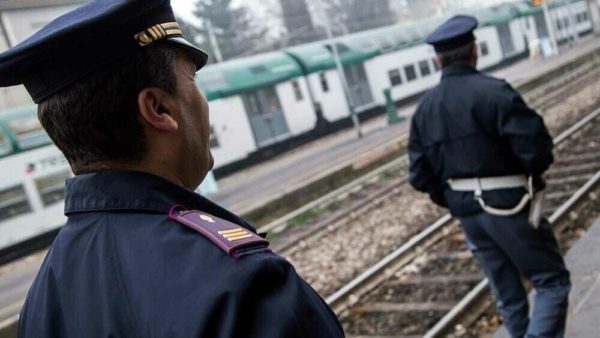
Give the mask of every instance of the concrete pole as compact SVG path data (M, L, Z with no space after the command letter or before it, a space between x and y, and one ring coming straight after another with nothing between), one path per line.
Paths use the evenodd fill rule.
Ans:
M0 30L5 41L7 48L11 48L12 46L12 44L7 32L3 17L3 13L4 12L0 11Z
M337 71L340 77L342 84L345 97L350 111L350 115L358 138L362 138L362 132L361 128L360 123L357 116L353 99L349 89L345 74L344 69L339 56L339 52L335 40L333 39L333 35L329 19L320 0L318 0L317 4L319 12L323 15L323 19L325 26L326 32L328 39L328 43L331 47L333 56Z
M543 0L543 7L544 15L549 34L551 36L549 36L553 52L554 56L555 55L559 54L556 37L555 31L554 22L551 17L548 5L548 0Z
M587 0L587 2L591 18L590 18L592 22L595 36L596 35L600 35L600 3L596 0Z
M210 45L211 45L216 62L222 62L223 60L221 52L211 21L208 19L206 19L206 27L209 39Z

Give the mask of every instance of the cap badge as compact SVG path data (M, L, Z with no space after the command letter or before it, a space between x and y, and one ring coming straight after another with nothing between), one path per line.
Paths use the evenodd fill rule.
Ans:
M240 240L252 237L252 234L247 231L247 230L240 228L233 228L235 229L230 229L226 230L218 231L219 234L230 242L238 240Z
M145 46L150 44L158 40L171 36L181 36L182 32L177 22L166 22L168 23L157 24L150 27L134 35L134 37L140 46Z

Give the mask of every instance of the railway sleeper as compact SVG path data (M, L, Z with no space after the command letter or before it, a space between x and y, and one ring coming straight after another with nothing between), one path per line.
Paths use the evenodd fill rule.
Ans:
M422 279L423 283L403 284L398 284L393 281L387 282L381 287L374 290L364 298L363 303L374 303L382 301L388 303L425 303L430 302L441 303L454 303L457 301L483 278L483 274L468 273L465 278L453 278L447 275L431 276Z
M561 178L551 179L549 179L545 182L550 186L559 186L561 187L565 185L571 185L575 184L579 186L579 185L584 183L592 177L594 173L588 173L590 174L574 175L568 176Z
M399 337L416 335L421 336L441 318L448 310L424 310L422 311L394 312L365 312L350 316L342 322L345 331L348 336L384 336Z
M589 163L585 163L581 164L562 167L562 166L555 167L549 170L545 176L549 179L560 178L569 175L576 174L574 175L583 174L588 174L596 172L600 167L600 162L593 162Z
M562 156L555 161L555 166L569 166L575 163L579 164L590 163L596 163L600 162L600 153L591 153L589 152L585 154Z

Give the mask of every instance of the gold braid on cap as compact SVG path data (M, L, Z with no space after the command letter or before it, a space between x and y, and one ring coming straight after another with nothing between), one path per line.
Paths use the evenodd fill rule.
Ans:
M166 22L168 23L157 24L150 27L134 35L134 37L140 46L145 46L150 44L158 40L171 36L181 36L182 32L177 22Z

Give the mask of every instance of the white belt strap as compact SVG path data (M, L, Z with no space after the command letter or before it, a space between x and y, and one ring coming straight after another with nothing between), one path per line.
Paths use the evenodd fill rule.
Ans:
M447 181L453 191L475 191L480 190L484 191L500 189L515 188L522 187L527 188L528 182L528 178L524 175L513 175L509 176L505 176L481 178L451 179Z
M524 175L513 175L511 176L490 177L484 178L450 179L447 181L451 189L455 191L469 191L474 193L474 197L478 202L484 211L490 214L498 216L509 216L514 215L522 211L530 200L534 201L533 179ZM482 197L482 192L486 191L499 189L518 188L520 187L526 188L526 192L520 201L515 207L508 209L504 209L496 208L486 205ZM530 215L530 220L536 228L539 220L539 215L534 216ZM535 213L539 213L541 198L534 199L537 203L531 210L535 209Z

